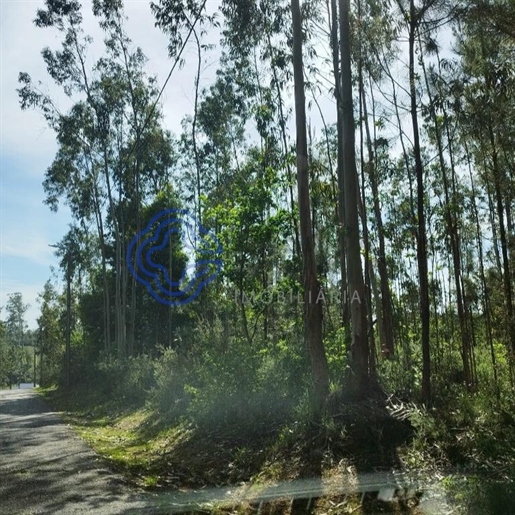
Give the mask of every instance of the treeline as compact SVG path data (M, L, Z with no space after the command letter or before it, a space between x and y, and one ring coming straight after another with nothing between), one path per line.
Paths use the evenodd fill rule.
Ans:
M35 331L29 330L25 321L25 314L29 306L23 303L22 293L17 292L8 293L8 299L4 308L3 306L5 321L0 320L0 386L7 386L11 387L23 382L33 382L34 378L36 336Z
M513 182L515 124L514 86L515 12L510 2L425 0L300 2L223 0L216 14L207 14L206 2L163 0L151 4L157 27L169 36L168 52L177 75L185 46L196 50L193 115L184 118L182 134L172 135L165 127L160 104L162 89L145 71L145 55L127 36L122 1L92 1L93 11L105 37L104 54L93 64L87 50L92 40L82 31L82 7L77 1L50 1L36 14L35 25L60 36L61 48L41 51L50 76L74 104L65 114L27 73L20 73L20 107L39 109L56 135L59 149L43 183L48 206L56 211L62 201L70 207L74 222L58 246L67 299L64 306L49 283L44 289L37 350L50 371L41 375L43 385L71 377L76 382L115 378L118 386L130 380L134 390L162 392L162 411L179 405L202 411L214 406L245 411L245 399L252 398L266 411L311 396L318 409L332 392L344 391L360 397L380 388L430 405L447 395L454 380L465 393L481 391L499 402L508 402L513 385L513 357L515 352ZM223 271L193 302L176 307L159 303L129 272L126 256L130 242L162 209L185 208L218 239L223 250ZM213 28L221 28L219 69L210 88L200 88L202 63L212 50L205 37ZM187 253L178 235L158 261L178 279L187 263L201 258ZM322 117L322 127L314 131L305 112L309 106ZM329 114L320 106L321 96L332 100L335 109Z

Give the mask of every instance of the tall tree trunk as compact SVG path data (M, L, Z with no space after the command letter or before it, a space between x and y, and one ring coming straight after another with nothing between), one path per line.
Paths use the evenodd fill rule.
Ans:
M473 176L470 155L467 145L465 141L465 150L471 184L472 207L473 211L476 230L476 236L478 248L478 253L480 276L483 293L483 313L485 321L485 329L487 341L489 346L497 397L498 401L500 397L500 388L498 378L498 367L493 340L491 314L491 308L490 297L487 284L484 263L483 236L481 230L481 224L476 201L477 197L475 187L475 182Z
M419 126L418 121L417 102L415 78L415 39L418 21L414 0L410 0L409 35L409 82L411 106L410 111L412 121L416 178L417 186L417 256L420 287L420 311L422 334L422 397L427 407L431 402L431 375L430 352L430 312L428 278L427 247L425 212L424 172L421 155Z
M129 329L127 341L127 347L128 355L131 356L136 353L135 344L136 334L136 324L137 302L136 287L137 289L136 278L138 271L137 259L134 264L136 274L132 274L131 283L131 299L129 317ZM141 203L140 195L139 164L139 159L137 159L135 170L135 181L136 203L136 233L138 236L138 246L139 244L139 236L141 229L141 215L140 211Z
M104 313L105 319L104 334L105 340L103 349L110 353L111 347L111 323L110 308L111 310L109 283L107 273L107 265L105 239L105 235L103 227L102 214L99 201L100 197L95 176L94 187L94 204L100 240L104 291ZM74 38L74 45L80 65L80 69L87 98L89 104L96 114L97 120L98 124L100 120L96 103L91 93L88 76L86 71L85 58L83 51L77 37L77 32L75 29L72 33ZM104 161L104 171L107 185L109 186L109 177L107 155L104 141L103 155ZM93 161L88 151L88 157L92 164ZM91 169L94 169L93 164Z
M137 104L129 61L128 50L123 35L122 20L118 15L117 19L118 25L117 35L123 54L126 77L130 92L133 124L136 135L135 146L136 150L135 161L133 169L133 177L135 188L136 222L136 233L138 237L141 229L140 224L140 209L141 205L140 192L140 154L141 150L140 145L141 129L138 118ZM131 274L131 293L128 330L126 348L128 357L133 355L135 351L134 347L135 343L136 317L137 308L136 304L137 300L136 291L136 275L138 272L138 267L137 260L135 260L135 274ZM124 302L127 297L128 278L125 260L123 264L124 268L125 278L124 287L125 291L123 296Z
M359 90L359 112L360 128L359 132L360 158L360 169L361 189L359 203L359 212L362 222L365 264L364 265L366 305L368 315L368 321L367 332L369 348L369 376L375 379L377 370L376 363L376 352L373 312L374 305L372 301L372 283L375 272L373 268L368 227L366 197L365 163L363 119L362 82L362 68L361 45L359 45L358 81L360 85ZM358 18L361 23L361 2L358 0ZM375 306L378 320L382 319L377 302ZM377 325L382 327L382 321ZM381 339L382 329L379 335Z
M358 206L358 181L356 165L354 117L353 108L350 36L349 9L349 0L340 0L340 47L342 83L341 81L343 145L343 180L345 199L345 231L347 258L347 271L352 330L351 349L351 364L356 390L359 395L365 395L369 388L369 349L367 335L367 317L365 299L365 291L362 268L360 242Z
M305 311L305 326L307 343L311 364L317 410L321 409L329 392L329 371L323 343L322 326L322 304L316 301L320 288L317 274L311 217L310 204L308 157L306 126L305 97L303 69L302 46L302 26L299 0L291 0L292 21L293 29L293 59L295 94L296 131L298 200L300 224L300 233L303 261L303 272Z
M343 174L343 145L342 122L341 81L339 66L338 23L337 3L336 0L331 0L330 15L330 26L332 57L333 71L335 86L335 96L337 108L337 137L338 141L337 152L337 171L338 185L337 212L339 224L338 239L340 250L339 254L341 283L340 293L341 297L342 320L345 330L345 336L346 342L350 345L352 338L350 328L351 324L348 297L346 255L345 232L345 208Z
M124 343L122 339L123 332L121 327L122 319L121 313L122 305L122 288L121 265L121 236L118 222L116 214L109 173L109 163L107 149L104 145L104 171L108 195L109 209L115 233L115 340L117 344L118 357L124 357Z
M199 86L201 69L202 57L201 53L202 49L200 41L196 31L188 19L188 23L192 31L196 41L197 51L197 67L195 79L195 89L194 110L192 124L192 142L195 160L196 182L197 211L196 216L198 216L198 223L202 224L201 186L201 163L196 140L197 136L196 131L198 114Z
M71 257L70 248L66 249L67 255L66 260L67 258L66 280L67 284L66 297L66 344L65 348L66 352L66 385L70 387L71 373L71 282L72 278L71 273Z
M378 324L382 329L381 341L384 346L383 351L383 355L389 358L393 357L394 351L393 315L392 300L388 277L383 222L382 218L377 177L377 172L375 164L376 161L373 148L369 124L366 97L362 77L360 81L360 86L366 135L366 143L368 155L368 162L366 166L371 187L373 202L373 209L376 222L379 245L378 252L378 261L377 266L380 280L381 302L381 308L380 315L382 319L381 325Z
M99 242L101 255L101 260L103 284L104 332L104 351L110 353L111 318L110 313L111 306L109 282L107 272L107 263L105 238L102 214L99 201L99 195L97 185L95 180L92 193L95 216L99 238Z
M492 163L497 213L499 229L503 270L503 281L507 319L506 323L509 349L512 363L515 356L515 325L512 295L511 274L508 251L508 245L504 215L505 210L501 182L501 172L499 164L495 138L492 126L490 123L488 129L492 151Z
M444 194L445 205L443 207L446 228L450 243L453 264L454 280L459 324L460 328L461 350L464 377L467 387L471 388L473 382L471 364L471 355L470 338L467 321L467 315L463 298L461 264L461 252L458 231L458 224L453 206L455 198L451 202L450 193L449 182L447 174L447 166L445 161L443 139L441 127L436 113L426 68L422 54L423 49L420 35L419 38L419 49L421 53L420 60L426 86L429 101L430 113L434 127ZM452 155L452 143L449 141L448 153ZM449 123L444 112L444 124ZM451 171L454 177L454 168Z
M442 360L442 355L440 341L439 318L438 307L442 304L439 302L437 288L433 286L431 294L433 304L434 322L434 340L435 344L434 347L435 351L434 372L437 376ZM434 238L430 238L430 246L432 255L431 266L431 274L438 282L437 260L434 242Z

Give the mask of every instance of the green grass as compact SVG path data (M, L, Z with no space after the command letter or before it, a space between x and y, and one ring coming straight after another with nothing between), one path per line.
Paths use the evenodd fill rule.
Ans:
M123 473L138 486L149 488L173 488L179 486L197 487L230 484L253 480L266 481L281 478L298 476L301 466L303 449L299 447L293 454L293 460L289 459L290 445L281 443L280 426L264 434L241 431L239 427L223 427L199 428L184 420L169 424L164 423L154 412L142 408L128 407L113 401L107 401L93 392L65 392L53 389L39 389L47 400L94 450L109 461L112 467Z
M107 401L97 394L90 392L64 392L53 388L48 389L38 389L44 398L59 412L66 422L72 425L80 437L86 441L95 451L107 460L113 468L127 475L134 483L145 486L154 486L158 482L147 478L155 477L150 472L157 447L160 443L160 437L145 434L142 429L149 418L150 413L141 408L135 408L111 401Z
M381 410L374 411L370 406L357 405L339 406L338 415L316 422L306 420L306 414L301 410L294 411L288 420L283 419L267 431L252 431L252 427L212 425L208 427L199 427L186 419L165 422L152 410L107 399L91 391L69 392L52 389L39 389L41 393L89 445L105 459L113 469L121 473L136 486L156 491L244 484L262 485L306 477L321 476L325 478L354 477L360 472L411 465L419 471L425 467L433 470L440 465L432 453L418 447L420 440L406 440L397 426L387 427L390 423ZM315 513L363 513L359 495L342 498L326 498L317 500ZM271 504L273 513L288 513L288 505L278 501ZM422 420L422 433L429 441L433 425ZM365 499L366 510L373 508L378 511L372 499ZM241 505L238 513L252 513L252 507ZM217 509L217 513L237 513L222 508ZM417 513L415 505L404 513ZM390 454L396 454L398 462L392 460Z

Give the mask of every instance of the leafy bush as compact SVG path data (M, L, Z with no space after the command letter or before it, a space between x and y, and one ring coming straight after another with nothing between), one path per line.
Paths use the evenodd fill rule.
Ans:
M186 378L184 368L181 364L177 352L171 349L161 349L161 356L154 361L153 365L155 384L149 396L149 404L158 411L160 417L169 421L186 413L186 409L189 403L190 395L186 383Z
M88 381L91 385L97 387L106 397L132 405L140 405L144 403L148 393L155 383L154 376L153 361L148 355L141 355L123 360L116 359L109 356L102 359L97 362L89 374Z

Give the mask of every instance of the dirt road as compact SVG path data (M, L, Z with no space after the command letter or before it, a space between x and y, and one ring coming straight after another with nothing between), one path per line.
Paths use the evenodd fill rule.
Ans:
M109 471L95 453L75 435L74 431L66 425L33 390L2 390L0 394L0 514L16 515L43 514L58 514L63 515L85 513L98 515L163 513L152 506L154 499L150 496L131 490L121 477Z

